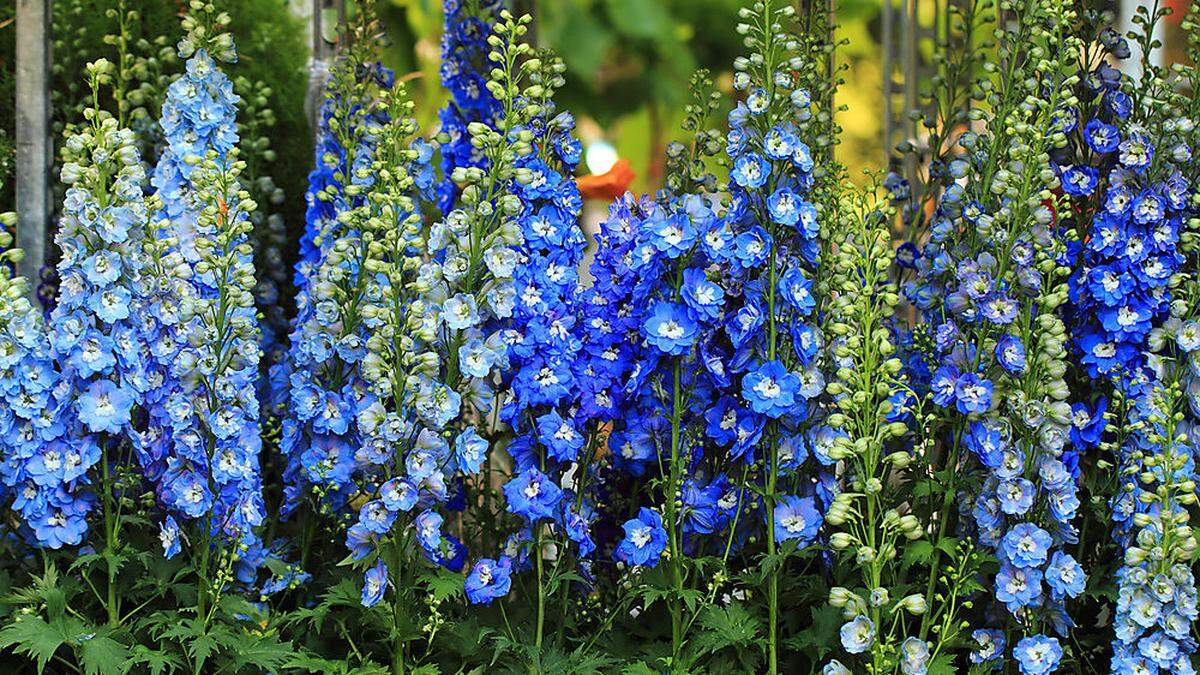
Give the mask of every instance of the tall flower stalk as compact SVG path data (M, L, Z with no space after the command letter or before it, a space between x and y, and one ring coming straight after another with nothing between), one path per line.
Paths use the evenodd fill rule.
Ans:
M362 442L357 413L370 403L362 369L370 334L363 315L372 276L364 269L369 250L361 234L362 221L351 222L349 212L363 205L376 180L372 169L381 129L388 120L379 107L380 95L393 86L393 74L379 64L376 25L371 11L360 12L347 37L349 47L333 65L316 144L316 166L309 177L308 208L295 279L297 312L291 337L288 379L290 413L283 422L281 449L287 458L284 515L289 515L309 499L315 512L339 518L359 493L357 483L373 466L355 456ZM300 542L304 562L317 524L308 518Z
M822 422L823 412L816 399L824 392L824 338L814 323L822 310L817 276L822 254L821 210L808 199L818 174L836 182L836 167L818 167L807 142L822 139L820 130L832 124L831 111L815 107L800 78L812 67L800 53L801 41L789 31L795 20L794 6L767 0L742 9L739 30L751 54L735 61L734 87L747 95L731 114L727 148L729 160L731 200L726 218L734 232L734 262L742 281L741 301L732 304L730 334L735 350L749 348L749 360L740 376L740 400L758 420L761 437L759 474L765 524L766 554L763 558L767 608L767 669L771 674L779 671L779 579L789 554L811 542L821 517L815 503L817 480L798 470L804 458L798 451L785 452L803 437L820 465L831 466L836 460L825 451L839 434ZM826 506L833 495L826 489L821 497ZM825 472L826 487L833 476Z
M956 636L952 631L938 635L936 645L916 636L920 616L930 609L923 593L892 597L902 586L907 543L923 539L927 526L911 511L901 487L929 448L924 438L910 436L912 424L920 434L922 417L916 398L906 383L893 338L895 310L900 301L899 289L892 279L893 251L889 226L893 212L869 193L846 195L836 236L830 331L838 378L827 387L834 401L829 424L845 434L837 439L835 455L842 459L845 468L839 478L845 487L826 519L832 548L843 552L845 562L857 568L860 586L831 588L830 602L841 609L848 622L842 632L846 651L861 654L867 673L921 673ZM956 594L944 599L945 624L955 630L962 614L961 598ZM868 643L856 637L865 630L876 637ZM911 449L903 448L906 437L916 446Z
M160 527L164 553L170 558L180 551L185 540L190 543L189 555L197 580L197 619L204 626L212 619L222 595L233 582L253 582L262 552L254 529L264 520L259 463L261 443L257 389L261 345L253 294L255 281L250 234L253 226L248 215L257 208L239 181L245 165L237 159L236 96L216 60L231 62L237 57L227 28L231 18L207 6L199 6L183 20L186 36L180 43L180 56L187 59L187 72L170 85L161 123L167 143L152 180L163 206L151 251L150 305L143 320L141 338L151 345L155 397L147 402L148 427L141 436L138 451L166 515ZM191 536L184 536L184 526L191 524Z
M1074 14L1059 2L1003 3L1003 10L1014 12L1013 28L1001 35L1000 44L1023 44L1029 49L1004 61L991 95L993 106L986 134L963 133L958 142L965 151L964 184L942 193L929 240L916 262L924 286L910 286L910 295L929 321L939 365L931 381L931 401L942 409L947 445L944 464L949 475L977 475L982 483L969 509L976 539L994 550L1001 567L994 581L996 595L1019 625L1020 640L1013 652L1023 672L1050 672L1064 655L1059 641L1042 633L1050 625L1063 637L1072 624L1065 611L1065 600L1083 593L1084 571L1063 547L1075 541L1076 477L1070 470L1068 389L1064 381L1067 333L1057 309L1066 302L1066 268L1059 264L1063 243L1053 229L1058 179L1051 156L1066 144L1069 128L1061 111L1077 104L1072 91L1078 80L1079 40L1069 32ZM926 595L932 600L942 554L936 550ZM1004 640L983 630L978 637L1000 645L987 658L1002 656ZM943 486L943 508L951 504L960 483ZM947 534L951 513L941 512L937 541ZM932 626L927 618L920 634L924 640Z

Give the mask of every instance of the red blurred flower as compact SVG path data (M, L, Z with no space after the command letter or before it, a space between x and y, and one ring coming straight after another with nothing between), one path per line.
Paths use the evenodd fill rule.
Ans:
M579 177L575 180L583 198L610 201L614 200L624 194L635 177L628 159L618 159L616 163L604 174Z

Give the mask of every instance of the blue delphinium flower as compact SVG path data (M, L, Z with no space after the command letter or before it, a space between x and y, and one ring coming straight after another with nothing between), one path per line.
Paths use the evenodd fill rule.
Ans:
M742 396L749 404L751 409L772 419L777 419L795 407L800 387L800 377L794 373L789 372L780 361L770 361L745 375L742 380Z
M869 618L861 615L842 625L840 632L840 638L843 649L852 654L859 654L869 649L874 642L876 635L876 628Z
M503 491L506 497L508 510L531 522L555 518L562 496L562 491L547 475L530 466L504 485Z
M1188 562L1195 537L1176 528L1178 523L1187 522L1188 514L1180 499L1189 499L1193 492L1184 483L1195 479L1195 449L1187 442L1180 442L1179 423L1168 412L1180 408L1178 385L1160 383L1137 399L1131 415L1134 431L1122 451L1126 475L1121 492L1113 501L1113 519L1118 526L1118 541L1126 544L1123 566L1117 572L1118 590L1113 648L1113 671L1122 673L1155 668L1186 673L1193 672L1190 662L1196 648L1189 629L1200 618L1195 578ZM1149 482L1142 478L1139 469L1153 477Z
M237 160L236 94L216 62L236 59L226 27L229 17L203 9L189 19L199 30L180 42L180 56L187 59L187 71L173 82L163 105L161 124L167 144L152 178L163 208L159 214L161 230L150 257L148 309L141 318L140 338L151 345L151 379L160 383L146 402L149 425L138 437L138 450L159 500L168 512L208 532L204 539L228 552L241 582L252 582L261 559L246 552L262 550L254 529L265 519L259 471L260 438L258 391L261 338L253 299L254 279L249 214L256 207L238 179L245 165ZM194 340L197 335L218 336L209 340ZM201 587L202 596L215 589ZM210 560L206 551L198 560Z
M1002 667L1003 662L1006 651L1006 639L1002 630L991 629L977 629L972 632L972 637L977 647L970 653L970 663L975 664L990 664L993 669Z
M0 430L0 476L4 501L20 514L25 534L40 545L51 548L80 544L87 529L86 517L95 505L95 496L85 490L85 484L62 484L58 470L46 466L46 452L56 452L58 466L62 467L61 443L49 446L44 436L61 434L62 425L57 413L67 406L54 395L59 377L50 356L50 347L41 309L31 303L28 280L12 276L12 263L21 256L20 249L12 249L11 217L6 215L0 220L4 227L0 232L0 302ZM31 464L37 464L37 479L27 471Z
M796 21L795 8L786 4L758 3L741 11L747 26L743 40L750 53L734 61L733 87L746 97L728 115L729 129L725 151L730 166L729 197L723 218L734 244L720 263L735 277L727 305L724 331L732 348L726 351L726 376L739 386L729 394L736 405L747 410L737 418L746 442L735 444L732 450L748 462L762 462L752 477L764 499L762 523L767 556L778 554L776 507L785 490L801 496L816 496L821 510L828 508L838 488L830 470L781 461L781 439L787 431L812 432L826 420L819 399L824 395L828 362L821 323L828 298L816 298L806 280L821 278L829 261L822 259L823 243L830 238L830 210L819 209L812 193L819 180L831 178L827 167L818 167L813 146L823 141L824 129L812 121L818 117L814 87L835 86L803 74L812 66L799 38L790 33ZM774 570L765 578L768 613L768 670L777 668L778 570Z
M779 542L796 540L799 547L805 547L814 540L821 525L822 518L813 497L800 497L789 495L781 495L776 503L774 518L775 536Z
M169 515L160 523L159 538L163 551L164 557L171 559L181 551L181 544L182 534L177 522L173 516Z
M361 275L353 290L359 299L347 308L361 324L361 353L352 358L363 388L350 394L357 400L351 409L353 432L336 438L326 434L329 474L347 495L368 497L345 532L352 559L365 560L373 553L389 561L391 574L398 575L420 560L458 572L466 565L467 548L446 529L448 502L462 501L463 479L478 474L488 459L490 443L461 416L473 411L481 417L488 408L475 379L437 355L451 356L462 335L450 332L449 344L444 342L448 323L436 303L447 295L439 285L440 266L426 259L422 235L427 225L418 206L431 157L423 143L414 139L418 129L405 86L398 84L375 91L372 101L380 121L370 170L375 177L341 220L348 234L341 248L360 259L350 265ZM389 581L396 607L412 600L412 590L401 577ZM497 362L486 345L474 351L482 376L490 376ZM340 499L326 503L327 507L345 508ZM470 322L479 321L480 308L475 307ZM476 336L477 327L457 329ZM319 496L326 489L319 483L313 487Z
M40 545L52 548L81 544L87 527L86 517L98 503L111 515L117 495L108 478L125 469L109 458L122 456L130 440L132 410L152 384L138 340L135 312L144 308L142 243L146 235L148 216L144 200L145 174L132 132L105 111L91 109L87 124L67 136L61 179L67 187L61 222L55 240L60 249L58 295L46 327L13 316L6 367L19 380L11 385L7 435L12 435L12 454L6 453L5 482L21 491L18 508ZM89 82L96 96L114 67L103 60L88 65ZM103 470L92 471L100 462L112 463Z
M1057 639L1052 637L1038 636L1028 636L1021 639L1014 648L1014 655L1019 665L1022 675L1043 675L1054 671L1058 666L1063 654L1062 650Z
M625 535L614 551L614 558L629 565L655 567L667 544L667 535L661 515L649 508L643 507L639 509L638 516L625 522L623 526Z
M382 559L378 559L375 564L365 572L361 600L361 604L367 608L375 605L382 600L389 583L388 568Z
M699 328L682 305L666 301L657 303L644 323L642 329L646 341L665 355L674 356L682 355L695 344Z
M905 675L923 675L927 672L931 654L928 642L915 637L908 637L900 646L901 660L901 672Z
M507 596L511 587L511 572L512 562L509 558L502 556L498 560L483 558L475 563L465 582L465 589L468 600L473 604L490 604L493 600Z

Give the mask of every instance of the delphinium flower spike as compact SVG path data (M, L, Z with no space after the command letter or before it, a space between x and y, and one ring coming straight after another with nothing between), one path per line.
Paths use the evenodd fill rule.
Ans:
M357 494L355 478L362 467L355 454L361 445L357 414L369 403L362 368L369 334L361 314L370 280L363 267L368 253L358 223L349 222L347 213L361 205L375 181L372 166L381 128L387 122L377 104L381 92L392 87L394 76L379 64L373 12L363 11L350 29L348 48L334 65L322 113L323 127L318 136L316 167L310 176L306 230L297 267L297 311L288 361L290 415L284 420L281 447L289 462L285 472L285 515L292 512L309 496L317 512L342 518L351 498ZM300 543L302 552L316 524L310 517Z
M37 544L50 548L79 544L85 535L87 514L102 501L105 515L104 544L117 548L113 473L127 442L132 409L147 387L133 316L141 268L139 237L144 236L147 214L143 196L144 173L130 130L118 128L117 120L98 107L102 86L111 82L112 64L102 59L87 66L93 102L85 114L86 125L66 140L62 176L67 188L62 225L55 240L63 252L58 267L62 282L46 335L35 338L46 350L39 365L26 364L24 388L40 388L36 448L31 437L14 459L24 462L19 473L8 478L22 483L24 516L32 525ZM28 404L15 408L18 415Z
M838 166L817 166L810 144L823 139L817 120L833 111L815 109L809 85L818 83L805 75L814 71L793 31L796 25L795 7L787 3L762 1L740 11L745 23L738 26L750 54L735 60L734 87L747 95L730 114L727 154L730 162L730 203L725 217L733 231L728 261L742 283L727 307L726 331L731 347L729 375L739 395L725 400L736 407L739 424L755 429L749 460L757 463L763 509L767 559L772 560L766 579L768 672L778 672L780 553L785 557L815 541L823 508L833 499L832 473L801 468L810 454L822 468L837 462L827 451L842 433L824 423L819 397L824 393L825 338L816 322L823 310L822 278L817 274L823 250L821 213L811 194L818 174L826 186L837 181Z
M891 324L901 297L892 277L893 254L890 227L894 212L867 191L846 194L834 243L834 274L830 315L831 348L838 361L837 380L828 385L834 409L827 422L844 434L835 440L836 454L843 462L839 480L844 484L838 509L828 512L826 522L832 548L842 552L840 559L857 570L854 588L833 587L829 602L842 611L846 635L860 635L860 626L869 626L875 637L868 644L856 639L842 641L851 661L858 652L869 673L892 672L897 663L903 673L920 673L957 637L950 631L937 634L935 644L917 636L921 617L930 606L921 592L902 595L907 543L924 538L927 525L916 516L899 488L929 448L916 398L906 382L894 343ZM943 625L955 629L962 617L954 599L935 609L944 612Z
M1080 350L1089 375L1112 386L1115 399L1124 403L1116 494L1112 496L1113 535L1124 550L1117 578L1117 598L1111 668L1114 673L1159 672L1195 673L1197 594L1194 567L1197 545L1190 512L1196 505L1197 420L1200 416L1200 379L1198 373L1200 290L1195 271L1200 233L1196 207L1200 206L1200 170L1193 152L1200 139L1196 126L1200 108L1194 97L1184 96L1152 60L1155 27L1167 13L1161 8L1141 11L1138 30L1131 35L1142 51L1142 77L1136 81L1113 74L1103 100L1114 116L1110 125L1096 124L1095 141L1103 141L1105 196L1096 214L1083 256L1088 271L1074 290L1081 324ZM1200 74L1193 65L1179 70L1192 86L1200 82ZM1196 25L1190 21L1192 56L1200 52Z
M563 84L564 63L551 53L528 51L533 58L518 66L521 56L502 48L496 51L512 74L511 79L491 88L510 120L507 137L521 144L514 162L512 178L503 190L514 199L506 224L519 230L519 244L485 253L487 263L513 275L514 291L512 314L503 333L509 379L499 417L514 433L507 452L513 457L515 478L505 489L510 509L521 517L521 531L514 540L536 569L538 589L534 643L540 644L546 616L547 575L566 575L565 565L586 560L596 548L590 533L593 505L585 491L598 453L599 438L586 435L576 416L580 384L572 370L579 359L579 270L586 243L579 221L583 201L572 177L582 153L580 143L573 137L574 117L556 111L553 96ZM526 478L561 486L563 495L545 517L530 510L517 510L511 496ZM513 41L525 35L525 23L512 24Z
M454 474L456 466L449 454L434 457L425 450L450 446L433 431L418 424L416 411L419 374L435 366L413 332L425 319L419 297L426 230L418 206L418 189L413 177L423 174L428 155L413 147L417 126L403 84L379 92L378 111L383 120L374 152L373 181L361 204L343 215L346 227L358 233L367 252L362 268L366 286L360 314L367 333L361 372L367 389L357 415L360 437L355 456L359 469L355 475L355 493L362 496L358 517L345 533L351 557L366 569L361 599L363 606L373 606L391 593L392 659L404 664L409 637L404 634L404 625L415 624L416 588L423 559L461 569L462 560L455 550L442 559L440 516L429 509L446 499L446 473ZM474 445L459 458L465 474L477 469L482 451Z
M1073 11L1057 0L1034 0L1004 4L1016 19L1000 37L1000 45L1028 45L1012 64L1014 75L994 82L987 134L964 133L959 140L968 163L964 184L944 192L938 206L930 239L916 262L922 285L909 285L909 295L930 322L938 367L932 378L930 397L939 410L947 449L940 461L952 478L976 468L982 475L981 489L966 502L975 539L994 551L1001 564L993 582L996 597L1014 621L1012 653L1024 674L1050 672L1060 666L1071 622L1065 602L1083 593L1084 570L1064 547L1078 540L1073 522L1079 504L1069 436L1070 409L1066 381L1066 332L1058 310L1065 303L1068 268L1059 263L1064 244L1054 231L1054 191L1060 184L1050 156L1067 143L1063 108L1074 108L1080 40L1072 34ZM1006 653L1002 632L980 629L975 637L993 646L976 660L1003 659ZM926 596L932 598L942 554L936 552ZM937 534L939 540L948 532L949 514L943 511ZM951 505L957 485L945 486L942 507ZM926 638L932 622L926 619L920 637ZM1051 629L1065 640L1045 635Z
M576 376L582 388L576 422L594 442L606 442L612 451L611 469L597 467L606 484L598 491L605 517L622 523L623 536L613 552L632 590L621 599L640 602L647 608L662 597L671 620L671 668L684 668L699 654L683 654L690 632L705 603L685 604L684 596L705 597L710 604L730 578L723 567L750 522L750 497L729 476L748 476L756 433L739 425L742 419L726 393L731 391L723 305L732 276L722 268L732 257L732 234L714 194L718 179L704 168L704 160L722 152L721 133L707 127L720 102L705 73L693 77L693 103L687 107L684 130L693 134L690 144L672 143L667 152L670 171L666 187L655 199L624 196L614 204L596 236L597 249L590 267L593 284L585 293L580 324L582 348Z
M155 398L146 402L149 422L139 449L159 501L168 513L161 526L164 551L170 557L179 552L184 530L191 526L189 555L197 576L199 617L209 621L224 590L236 579L246 584L254 581L262 550L254 530L264 518L259 469L260 434L257 389L261 348L253 294L255 284L249 216L257 207L239 181L245 165L237 159L236 96L216 62L236 59L228 26L232 18L203 3L194 1L183 21L186 36L179 44L180 56L187 59L187 72L172 83L163 107L162 125L167 142L153 181L163 205L157 246L153 246L152 301L141 328L154 360L152 377L161 378Z

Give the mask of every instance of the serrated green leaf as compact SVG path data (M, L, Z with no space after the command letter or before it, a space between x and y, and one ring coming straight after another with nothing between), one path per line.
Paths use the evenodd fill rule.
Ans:
M43 672L46 665L68 638L58 629L45 622L41 617L32 615L22 615L0 631L0 649L12 648L16 653L26 655L36 661L39 673Z
M227 648L221 650L230 655L235 666L234 672L240 672L244 668L268 671L279 669L293 657L294 651L291 644L279 641L275 636L258 636L244 633L235 635L230 639L222 640L222 645Z
M183 669L183 663L175 655L150 649L142 645L138 645L133 648L128 666L141 665L145 666L147 672L151 675L161 675L166 672L175 672Z
M130 650L124 645L108 637L102 636L95 636L78 641L78 652L80 663L87 675L109 675L128 672L131 666L129 662L131 655Z
M438 567L422 573L421 577L428 591L437 603L441 603L464 594L464 577L460 574L451 571L441 567Z
M903 565L906 567L919 563L924 564L931 564L934 548L933 544L924 538L916 541L909 542L904 548L902 559Z
M789 648L795 651L807 651L813 654L816 660L821 660L837 643L837 632L841 625L840 610L826 603L810 609L811 620L808 627L785 641Z
M741 604L733 603L726 607L712 606L705 607L700 613L698 621L702 629L697 635L694 641L701 653L713 653L731 647L745 648L752 644L758 635L761 628L759 620L751 615Z

